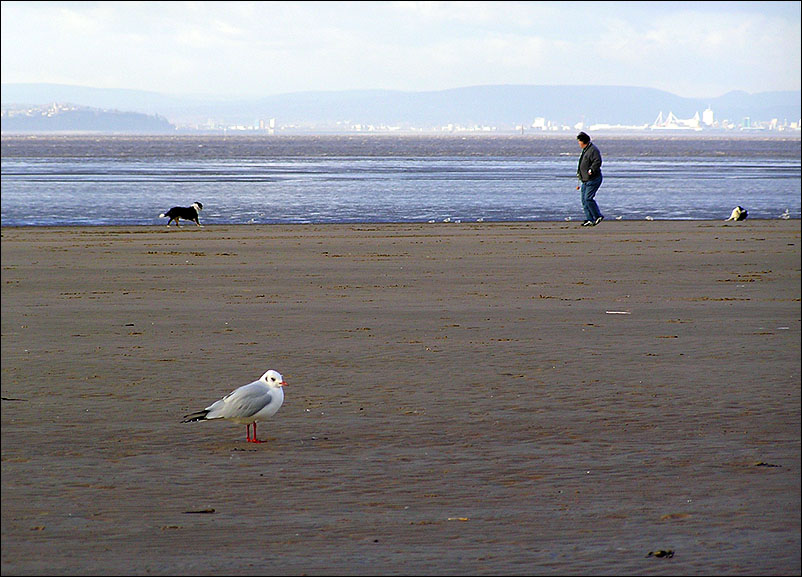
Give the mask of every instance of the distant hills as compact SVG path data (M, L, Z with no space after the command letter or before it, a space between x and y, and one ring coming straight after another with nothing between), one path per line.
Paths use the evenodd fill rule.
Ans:
M55 132L108 132L128 134L135 133L158 134L175 132L176 127L160 116L114 110L103 110L72 105L51 105L46 107L29 107L4 110L2 117L2 132L22 133Z
M800 91L767 92L755 94L732 92L713 98L686 98L656 89L626 86L589 86L487 85L436 91L412 92L380 90L301 92L247 99L210 96L170 95L147 91L105 89L53 84L2 84L2 132L77 130L155 132L237 126L269 128L272 118L277 129L344 131L359 127L380 127L407 130L432 130L447 126L486 127L501 131L513 131L519 126L530 127L537 118L552 126L572 127L578 123L641 126L650 125L660 113L689 118L710 108L718 120L728 120L739 125L747 117L753 124L777 119L780 123L798 123L802 115ZM35 112L49 109L59 110L49 115Z

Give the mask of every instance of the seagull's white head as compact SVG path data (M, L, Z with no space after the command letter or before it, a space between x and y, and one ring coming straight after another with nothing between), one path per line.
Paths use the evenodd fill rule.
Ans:
M269 370L263 374L260 380L266 384L271 387L282 387L287 385L283 378L281 374L274 370Z

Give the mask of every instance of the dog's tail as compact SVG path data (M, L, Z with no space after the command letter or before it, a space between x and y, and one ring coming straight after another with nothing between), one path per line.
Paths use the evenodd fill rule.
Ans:
M159 216L159 218L163 218L167 216L166 215L165 213L161 213Z

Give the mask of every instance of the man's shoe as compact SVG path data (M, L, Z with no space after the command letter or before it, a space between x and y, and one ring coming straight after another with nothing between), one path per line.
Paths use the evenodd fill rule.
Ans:
M588 226L594 226L594 222L588 220L584 222L583 222L581 226L585 227Z
M601 214L595 221L593 224L594 224L594 226L599 224L604 218L603 214L602 216Z

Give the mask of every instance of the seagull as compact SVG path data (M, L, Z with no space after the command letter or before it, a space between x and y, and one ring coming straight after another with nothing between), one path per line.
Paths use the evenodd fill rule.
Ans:
M287 385L281 374L274 370L268 370L258 380L238 388L204 409L184 416L183 423L216 419L227 419L239 424L246 424L246 438L247 442L261 443L266 441L257 440L256 435L257 422L265 420L275 414L282 405L284 398L283 387ZM250 427L253 423L253 439L250 435Z

